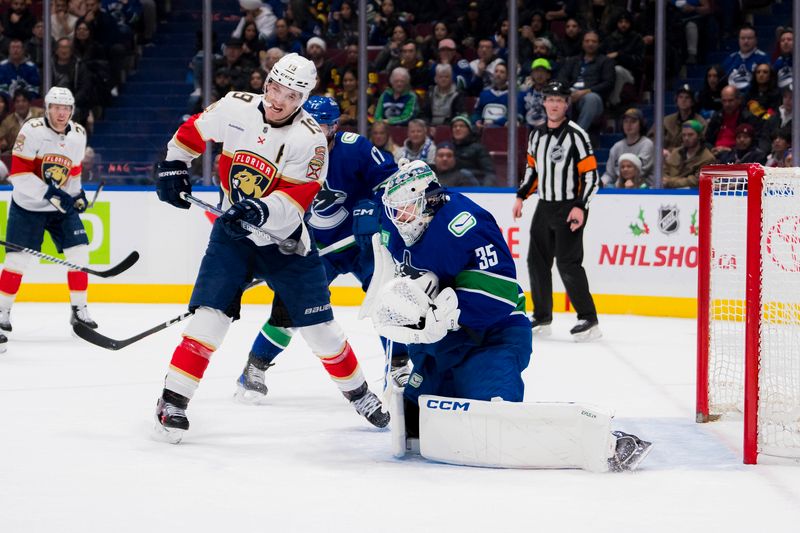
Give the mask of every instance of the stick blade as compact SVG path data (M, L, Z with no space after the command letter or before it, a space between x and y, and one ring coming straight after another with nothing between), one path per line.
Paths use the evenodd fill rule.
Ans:
M120 349L128 345L123 341L118 341L105 336L93 329L79 322L73 325L73 331L76 336L89 343L105 349L115 351Z
M90 270L89 272L100 277L106 278L113 277L127 270L139 260L140 256L138 251L133 251L124 259L121 262L107 270L102 271Z

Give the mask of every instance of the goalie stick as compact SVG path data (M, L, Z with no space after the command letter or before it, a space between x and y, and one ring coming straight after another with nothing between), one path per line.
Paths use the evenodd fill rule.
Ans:
M145 331L126 339L117 340L106 336L80 322L76 322L73 326L73 332L80 338L92 344L108 350L116 351L126 347L151 335L167 328L188 318L194 314L194 311L187 311L180 315L157 325ZM259 279L251 282L243 288L243 292L263 282L264 281Z
M0 240L0 244L11 250L30 254L56 264L60 264L76 270L104 278L113 277L125 271L135 264L139 258L139 254L136 250L132 252L118 264L106 270L96 270L48 255L38 251L5 241Z
M300 249L298 251L299 241L292 239L279 240L278 238L259 227L251 224L242 220L239 220L240 225L245 229L260 236L266 240L279 246L280 251L285 254L299 253L299 255L304 255ZM188 193L181 193L181 198L188 202L217 216L223 215L223 211L208 203Z

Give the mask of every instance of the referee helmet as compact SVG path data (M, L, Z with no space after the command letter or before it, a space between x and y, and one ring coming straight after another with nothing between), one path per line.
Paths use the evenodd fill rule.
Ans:
M569 88L563 83L559 81L552 81L546 85L542 92L544 96L561 96L567 98L571 96L571 92Z

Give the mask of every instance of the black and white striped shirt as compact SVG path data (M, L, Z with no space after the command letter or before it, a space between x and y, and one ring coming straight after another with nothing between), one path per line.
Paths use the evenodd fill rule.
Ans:
M552 129L545 125L533 131L529 137L527 156L527 166L523 182L517 191L517 197L524 199L538 191L540 200L547 201L565 201L574 200L576 205L585 209L599 186L600 181L597 171L597 164L588 134L574 122L565 120L559 127Z

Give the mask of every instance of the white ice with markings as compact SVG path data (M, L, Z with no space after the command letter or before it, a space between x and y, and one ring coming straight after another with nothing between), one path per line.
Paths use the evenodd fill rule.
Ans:
M13 329L7 353L0 355L0 532L218 532L222 531L463 532L557 531L562 532L693 532L796 531L800 522L800 466L772 465L744 466L741 462L741 423L694 424L695 328L693 320L601 315L602 341L578 345L568 338L574 315L555 315L552 338L534 341L534 357L525 375L527 400L586 401L616 409L615 427L654 442L656 446L637 473L601 474L563 470L546 471L498 470L434 464L419 458L396 460L391 457L389 433L370 427L342 397L300 337L267 373L270 403L256 408L233 402L234 387L254 335L269 311L267 306L246 306L214 358L188 413L192 426L181 445L173 446L152 440L153 412L182 324L117 352L102 350L70 336L68 305L18 303L12 312ZM123 339L183 312L179 305L93 304L89 307L103 334ZM368 321L357 321L355 307L335 309L374 390L381 386L383 363L379 342Z

